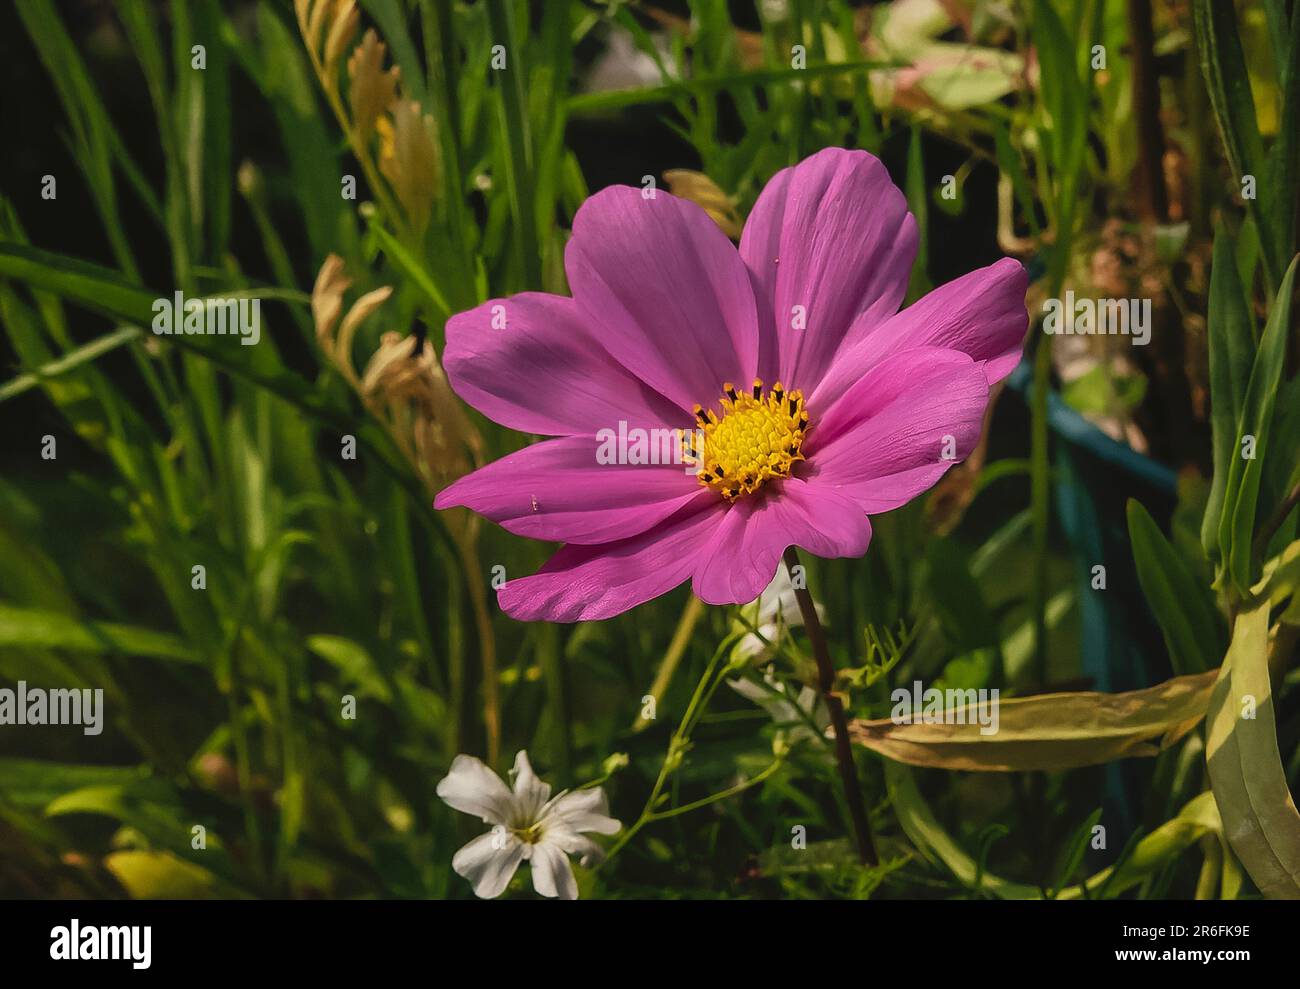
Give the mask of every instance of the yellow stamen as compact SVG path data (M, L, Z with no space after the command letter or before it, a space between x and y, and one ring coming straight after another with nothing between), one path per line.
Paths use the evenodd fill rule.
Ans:
M511 833L522 842L529 845L537 844L542 838L543 830L540 822L535 822L510 828Z
M786 392L779 381L765 394L761 380L755 379L749 392L740 392L729 382L724 384L720 416L697 406L695 412L700 428L695 431L683 430L681 436L686 463L698 466L699 481L731 501L757 491L770 479L789 477L795 462L805 459L800 449L808 428L808 417L800 391ZM703 434L703 450L697 449L697 434Z

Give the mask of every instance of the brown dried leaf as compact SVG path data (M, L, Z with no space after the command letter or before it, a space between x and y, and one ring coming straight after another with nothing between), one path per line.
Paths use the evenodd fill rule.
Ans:
M333 355L333 332L342 310L343 296L353 282L344 272L344 262L338 255L330 254L321 267L312 291L311 306L318 341L326 352Z
M997 733L981 736L977 708L965 706L953 709L948 720L969 720L969 724L896 724L892 719L854 720L849 727L853 741L900 763L931 768L979 771L1059 770L1098 764L1122 758L1154 755L1183 738L1204 717L1218 669L1195 675L1176 677L1152 687L1125 693L1076 692L1049 694L999 700Z
M341 0L335 13L326 38L323 56L323 63L326 78L332 83L337 79L337 66L342 54L355 36L361 13L356 6L355 0Z
M396 101L400 74L398 66L384 71L386 47L373 29L368 29L348 61L348 72L351 83L349 93L354 127L360 140L367 140L383 115L387 113Z
M730 239L739 240L743 225L737 212L735 202L710 178L702 172L683 169L674 169L662 173L671 193L701 206Z
M380 135L380 170L388 180L407 214L411 227L418 231L423 230L429 218L438 178L437 156L432 117L423 113L417 101L397 101L389 118L381 118L376 126Z

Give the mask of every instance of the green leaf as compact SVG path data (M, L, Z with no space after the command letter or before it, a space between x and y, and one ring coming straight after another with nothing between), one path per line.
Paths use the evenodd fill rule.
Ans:
M13 607L0 603L0 647L57 648L101 654L105 653L195 663L201 661L184 642L170 634L136 627L106 622L79 621L65 613Z
M955 543L949 540L934 540L926 549L926 585L947 638L962 652L988 647L996 649L1000 641L998 625L988 608L980 585L972 575L969 561Z
M1261 892L1269 898L1300 899L1300 817L1290 793L1278 745L1276 720L1267 658L1269 615L1267 600L1237 617L1233 636L1207 710L1207 762L1211 785L1231 847Z
M1262 335L1243 402L1242 412L1225 490L1219 540L1224 563L1223 575L1231 586L1244 593L1252 583L1253 557L1253 535L1264 460L1269 450L1268 441L1276 398L1286 356L1287 337L1290 326L1296 263L1293 259L1283 279ZM1255 457L1243 458L1243 438L1253 436Z
M142 332L138 327L128 326L118 329L69 352L55 360L49 362L29 373L22 374L0 386L0 403L13 398L51 379L71 372L113 350L142 336Z
M1008 130L1005 124L999 121L995 135L995 147L999 170L1011 183L1014 195L1024 221L1028 224L1032 235L1037 238L1040 233L1033 192L1030 186L1018 153L1012 144Z
M216 831L209 827L204 848L196 850L191 843L193 821L172 785L156 775L145 779L119 784L92 785L60 794L45 807L45 817L52 818L73 814L103 815L137 831L154 850L172 854L212 873L230 887L219 894L229 898L245 896L240 868Z
M1228 477L1237 452L1234 448L1247 388L1254 349L1254 327L1236 262L1237 242L1220 224L1216 232L1208 302L1207 324L1209 356L1211 416L1214 474L1201 532L1201 542L1208 558L1216 562L1220 556L1219 532Z
M93 787L122 787L145 780L152 771L146 766L112 766L68 764L36 759L2 758L0 762L0 798L10 805L26 810L42 810L59 795L74 790Z
M28 0L16 6L17 11L53 82L67 116L74 154L90 188L95 206L118 263L134 275L134 262L120 218L116 186L114 182L114 165L122 172L153 218L162 226L162 210L151 183L129 155L100 98L100 91L90 76L77 45L68 33L51 0Z
M913 264L907 299L915 300L926 294L933 287L928 275L929 240L928 199L924 165L921 127L913 125L907 154L906 193L909 207L916 221L919 237L917 255Z
M376 211L369 216L369 230L394 266L425 294L434 307L438 316L444 319L454 313L442 290L438 286L430 272L390 233L384 229Z
M513 221L519 272L526 288L540 287L540 270L541 258L533 199L534 167L535 159L526 88L526 75L521 56L523 49L518 46L513 6L505 0L486 0L487 14L492 33L511 53L506 68L496 73L497 83L494 88L498 113L500 158Z
M1049 291L1056 294L1065 275L1074 231L1074 219L1086 149L1087 129L1088 91L1078 72L1076 53L1079 40L1067 30L1055 8L1048 0L1035 0L1031 25L1031 32L1041 69L1041 99L1048 118L1038 127L1038 135L1044 143L1055 171L1054 222L1056 237L1048 253Z
M1272 513L1282 509L1283 502L1300 481L1300 373L1289 381L1282 383L1278 391L1269 446L1278 453L1266 460L1261 481L1260 508L1265 517L1271 517ZM1295 526L1296 515L1292 513L1284 518L1284 524L1275 533L1272 541L1282 546L1297 534L1285 521L1288 517ZM1260 546L1261 551L1268 548Z
M231 895L213 874L193 863L185 861L167 852L139 850L112 852L102 862L133 899L169 900L182 899L186 900L216 898Z
M349 409L327 401L323 394L298 376L287 371L276 356L272 344L265 333L257 346L245 346L227 336L173 334L167 337L169 341L286 400L310 416L344 433L354 434L362 444L374 451L387 471L421 504L427 504L426 492L384 429L368 417L358 418ZM0 277L22 280L34 288L46 290L115 319L143 327L152 323L154 294L124 282L116 272L72 258L14 243L0 243ZM430 509L427 515L441 537L446 532Z
M1224 638L1211 592L1192 575L1173 546L1163 535L1143 506L1135 500L1129 500L1127 508L1128 527L1139 583L1162 631L1174 670L1180 674L1196 674L1214 668L1223 652Z
M148 326L152 319L154 295L126 281L115 271L68 257L15 243L0 243L0 276L21 280L32 286L78 302L95 311L142 326Z
M766 86L798 80L811 80L827 76L846 75L884 69L908 68L905 64L889 60L869 60L809 65L802 69L776 68L674 81L662 85L586 93L570 97L567 102L569 114L613 111L640 104L669 102L685 97L702 96L728 90Z
M374 696L386 702L391 701L392 692L377 666L366 649L355 642L339 635L310 635L306 641L307 647L340 671L345 683L357 686L366 695Z
M1140 405L1146 394L1148 383L1146 377L1142 373L1127 374L1119 373L1107 364L1098 364L1087 372L1062 387L1062 397L1067 404L1085 415L1106 416L1127 414Z
M1246 175L1254 176L1258 183L1267 183L1265 152L1258 124L1233 4L1215 0L1194 0L1192 6L1195 34L1201 65L1212 107L1222 135L1230 165L1237 180ZM1283 261L1275 252L1276 239L1271 236L1274 218L1265 215L1259 199L1247 200L1247 205L1261 232L1262 252L1266 275L1271 287L1276 285Z
M1006 879L984 870L942 826L922 797L909 768L886 761L885 773L891 804L906 835L927 858L941 862L959 881L988 895L1006 899L1043 899L1040 887ZM1217 834L1222 828L1212 794L1207 791L1189 801L1176 816L1133 844L1132 850L1118 865L1101 870L1078 885L1061 890L1055 899L1072 900L1103 894L1108 898L1117 896L1163 869L1207 834Z
M1270 605L1276 606L1294 594L1300 586L1300 540L1295 540L1273 559L1265 565L1263 579L1252 590L1251 605L1267 598Z
M1078 870L1093 836L1093 830L1101 820L1103 812L1101 808L1097 808L1075 830L1062 848L1059 864L1056 873L1059 878L1053 889L1060 891Z
M1296 248L1297 175L1300 170L1300 16L1292 15L1287 61L1280 65L1283 91L1283 109L1276 139L1269 153L1267 181L1261 191L1267 214L1272 223L1275 256L1281 261L1291 257Z

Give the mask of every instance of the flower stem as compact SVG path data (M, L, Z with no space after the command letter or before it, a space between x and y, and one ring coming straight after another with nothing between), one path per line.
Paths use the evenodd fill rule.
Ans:
M597 868L601 867L611 859L647 824L656 819L655 809L660 801L660 795L670 775L678 766L696 722L720 682L717 672L722 664L728 642L724 642L713 655L702 677L697 684L680 722L670 739L663 763L643 809L636 822L622 832Z
M801 581L796 579L795 568L800 566L797 549L792 546L785 551L784 560L790 575L806 631L818 668L819 689L830 715L835 737L835 751L845 798L853 825L859 857L864 864L875 866L878 861L865 804L858 778L849 738L844 710L841 700L834 692L834 668L831 662L824 633L811 595Z
M666 693L672 677L691 641L691 637L699 618L704 614L705 603L693 595L689 599L679 621L677 628L665 654L655 679L648 692L649 696L654 698L656 705ZM640 714L632 726L632 732L640 732L652 722Z

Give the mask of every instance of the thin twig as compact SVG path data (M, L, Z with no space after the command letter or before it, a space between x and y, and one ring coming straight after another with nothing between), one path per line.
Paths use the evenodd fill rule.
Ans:
M1300 483L1297 483L1287 495L1272 516L1266 521L1257 534L1254 545L1255 556L1262 558L1266 551L1271 540L1290 514L1300 503Z
M867 812L854 761L842 702L834 692L834 668L830 659L823 630L811 595L796 577L795 568L800 565L797 549L792 546L787 549L784 556L785 564L790 574L808 638L817 664L819 676L819 689L829 711L835 737L835 752L845 796L853 826L860 859L865 864L875 866L878 862Z

